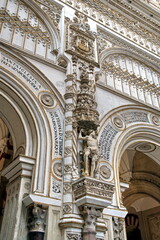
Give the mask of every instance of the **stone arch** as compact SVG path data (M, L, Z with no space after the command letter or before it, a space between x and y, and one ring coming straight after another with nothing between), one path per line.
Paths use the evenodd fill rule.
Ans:
M99 134L99 139L100 149L101 155L103 159L111 164L113 168L115 185L116 186L117 202L118 207L121 205L120 200L121 193L120 188L119 171L120 161L123 153L131 144L143 142L150 142L160 147L159 139L160 131L160 118L155 111L152 111L145 107L132 105L130 106L125 106L115 109L110 112L102 119Z
M1 116L4 121L12 133L14 145L14 156L19 155L19 149L23 146L25 152L24 153L27 159L35 159L35 165L33 177L33 186L32 191L45 196L48 192L48 183L47 183L49 175L50 161L54 156L54 155L51 151L54 146L55 141L54 128L52 121L54 111L60 119L61 125L63 125L63 111L64 103L60 94L44 75L31 64L27 60L9 53L6 49L2 49L2 62L1 85L2 86L1 99L4 103L1 107ZM7 111L2 107L6 105L10 111ZM11 114L15 117L16 122L11 118ZM17 126L19 123L19 129Z

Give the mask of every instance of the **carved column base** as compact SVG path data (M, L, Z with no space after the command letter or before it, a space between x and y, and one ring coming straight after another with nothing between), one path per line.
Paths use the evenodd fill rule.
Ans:
M30 232L28 235L28 240L43 240L44 238L44 232Z

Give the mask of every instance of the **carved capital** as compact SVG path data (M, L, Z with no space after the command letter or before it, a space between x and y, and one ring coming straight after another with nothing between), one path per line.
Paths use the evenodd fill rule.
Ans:
M44 232L45 230L46 222L45 224L46 216L46 209L44 209L41 205L35 204L34 205L34 206L29 209L29 211L28 226L29 232Z

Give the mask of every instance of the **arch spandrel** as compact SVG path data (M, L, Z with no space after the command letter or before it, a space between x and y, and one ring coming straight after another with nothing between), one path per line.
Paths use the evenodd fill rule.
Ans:
M142 107L131 106L127 107L118 108L112 111L108 114L102 119L100 128L99 133L99 145L101 156L104 162L111 165L113 170L113 177L114 175L113 181L115 182L117 198L117 204L121 206L120 199L121 193L120 193L123 186L120 187L120 163L122 155L129 146L134 145L139 146L142 142L147 144L148 142L154 145L160 146L159 140L160 130L160 116L146 108ZM154 161L159 163L157 156L157 152L155 150L155 155L152 157ZM151 153L147 153L149 157Z
M25 141L24 145L25 149L25 155L28 157L35 158L35 171L33 175L33 191L43 195L49 194L55 198L60 199L60 192L52 192L54 183L55 176L49 173L53 167L52 163L54 159L58 158L59 167L61 167L62 159L63 133L63 108L64 104L61 96L57 89L53 85L45 76L26 60L17 56L16 57L8 52L3 50L2 53L2 64L1 85L3 88L3 98L8 98L12 104L12 109L18 113L13 115L19 117L22 123L19 127L24 129L23 133L21 136ZM59 177L57 181L61 190L61 177ZM50 189L48 189L48 178L52 183L50 185ZM14 137L16 143L17 132L16 132ZM19 144L18 144L15 151L19 149ZM12 121L10 123L11 127L13 127ZM9 118L9 114L5 118ZM2 112L4 112L2 108Z

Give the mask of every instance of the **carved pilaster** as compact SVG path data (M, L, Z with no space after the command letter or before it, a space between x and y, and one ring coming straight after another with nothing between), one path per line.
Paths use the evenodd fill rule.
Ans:
M33 239L42 240L44 239L44 235L46 223L45 224L46 216L46 209L45 209L40 205L35 204L34 206L29 209L29 213L28 224L29 233L28 236L29 240L35 240Z
M96 223L97 217L100 217L101 215L101 210L98 209L94 207L90 207L86 205L85 205L81 207L80 206L80 211L82 215L84 220L83 233L83 240L96 240Z

